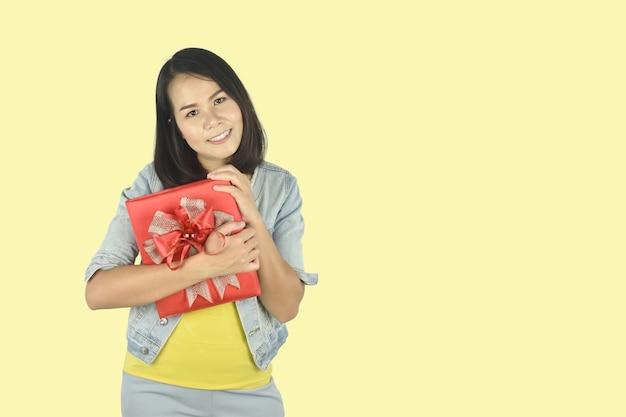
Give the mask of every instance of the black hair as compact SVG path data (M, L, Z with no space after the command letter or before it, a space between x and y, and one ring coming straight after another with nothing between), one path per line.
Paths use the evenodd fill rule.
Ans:
M161 67L156 86L156 126L154 160L156 174L167 189L205 178L207 171L200 163L195 152L183 138L176 124L168 91L171 82L178 74L190 74L215 81L225 93L237 103L242 114L243 124L243 131L240 145L229 162L244 174L251 174L263 162L266 149L266 138L264 130L258 118L248 93L241 81L229 64L213 52L198 48L185 48L176 53Z

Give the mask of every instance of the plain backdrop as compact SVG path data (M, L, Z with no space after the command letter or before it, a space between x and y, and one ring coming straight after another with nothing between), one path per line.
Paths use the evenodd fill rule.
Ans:
M289 324L290 336L273 365L289 417L338 416L569 416L625 416L624 261L625 242L624 155L626 95L624 48L626 11L620 1L302 1L79 2L30 0L0 5L1 237L0 314L2 381L0 415L118 416L121 367L124 354L127 310L89 311L83 299L83 274L114 213L120 192L151 159L154 139L154 88L159 67L176 51L189 45L211 49L230 62L248 89L269 137L268 158L298 176L304 202L306 268L319 274L319 286L308 288L299 316Z

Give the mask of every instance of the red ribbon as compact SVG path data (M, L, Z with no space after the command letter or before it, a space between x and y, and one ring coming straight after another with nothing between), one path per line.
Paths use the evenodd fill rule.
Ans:
M152 260L159 265L164 259L171 270L178 269L186 257L204 251L203 245L209 235L215 228L215 217L212 208L205 209L204 199L181 198L180 206L175 209L173 214L156 211L148 231L152 238L144 241L144 247Z
M231 215L210 208L206 209L204 199L182 198L180 204L172 214L156 211L148 230L152 238L144 241L144 248L154 263L159 264L165 260L172 271L178 269L186 257L204 251L204 243L215 228L234 219ZM199 295L212 303L213 301L206 281L202 281L186 289L186 295L190 307ZM222 300L228 284L240 289L240 284L235 274L211 278L219 296ZM223 247L225 243L225 236L221 233L222 239ZM218 254L221 250L211 254Z

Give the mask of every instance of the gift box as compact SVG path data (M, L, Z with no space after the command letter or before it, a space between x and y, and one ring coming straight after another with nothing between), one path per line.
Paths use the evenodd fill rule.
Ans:
M213 186L230 182L207 179L153 193L126 201L126 205L143 264L159 264L164 262L173 270L178 269L185 259L203 251L203 244L214 229L229 221L242 221L241 214L235 200L230 194L213 190ZM190 287L155 302L160 317L162 318L260 295L260 285L256 271L209 278Z

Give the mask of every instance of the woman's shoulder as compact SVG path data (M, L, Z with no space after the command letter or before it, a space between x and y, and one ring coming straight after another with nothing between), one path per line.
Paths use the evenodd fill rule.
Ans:
M137 174L132 184L132 185L125 190L134 196L138 196L152 193L160 191L164 189L163 185L156 173L154 163L150 162L142 167Z
M287 169L272 162L264 161L255 171L252 181L253 192L256 200L262 195L266 197L277 201L281 201L293 194L298 195L298 184L295 175Z
M154 162L152 161L143 166L138 174L138 178L143 178L146 183L147 183L149 187L151 192L160 191L163 187L161 182L157 175Z
M258 172L268 176L273 177L287 179L295 179L295 176L287 169L274 163L267 161L263 161L259 167L257 168Z

